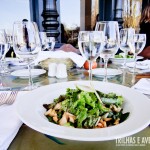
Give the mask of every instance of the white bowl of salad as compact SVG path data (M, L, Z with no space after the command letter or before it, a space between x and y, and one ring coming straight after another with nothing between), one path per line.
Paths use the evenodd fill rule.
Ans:
M125 57L124 58L124 53L118 53L120 54L114 55L114 58L110 58L110 59L112 62L112 63L116 64L120 64L124 63ZM127 55L126 58L126 62L133 62L134 60L134 55ZM140 56L137 56L137 60L141 59L144 57Z

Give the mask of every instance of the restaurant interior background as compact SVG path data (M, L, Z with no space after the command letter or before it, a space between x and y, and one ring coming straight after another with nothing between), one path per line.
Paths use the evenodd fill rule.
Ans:
M97 20L118 20L120 28L125 27L133 27L138 30L138 22L140 18L142 8L150 1L148 0L104 0L70 0L72 1L64 0L13 0L15 1L7 0L2 0L0 5L1 15L6 16L11 16L9 17L1 17L1 21L0 28L4 28L7 29L7 34L12 32L13 22L17 20L21 20L25 18L29 20L35 21L38 25L40 31L46 31L49 36L54 36L60 44L62 40L61 34L62 30L60 25L63 24L65 29L67 38L66 43L69 43L76 47L77 47L77 38L79 30L94 30L94 27Z

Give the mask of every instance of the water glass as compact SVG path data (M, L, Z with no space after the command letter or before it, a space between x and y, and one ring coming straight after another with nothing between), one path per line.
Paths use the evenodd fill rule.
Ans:
M21 58L28 63L29 79L29 84L27 88L25 89L30 90L31 90L37 87L33 85L31 70L31 63L36 59L38 55L41 50L41 44L39 36L39 34L37 26L35 22L24 21L22 22L15 22L13 26L13 48L17 57Z
M109 58L114 57L115 54L118 50L120 43L120 39L118 23L117 21L101 21L96 23L96 30L103 31L105 36L104 48L100 51L100 57L102 57L104 61L104 66L105 70L104 81L107 81L107 66Z
M124 63L122 68L127 68L126 65L128 52L130 51L130 46L133 42L133 38L135 33L135 29L131 28L123 28L125 29L121 29L120 32L120 48L124 53Z
M7 73L8 71L7 64L5 62L5 56L8 51L10 47L10 44L8 42L6 33L4 29L0 29L0 73L3 74Z
M41 42L41 47L43 51L48 49L49 48L48 39L46 33L47 32L39 32L39 34Z
M130 72L134 73L134 74L138 72L136 69L136 65L137 55L144 49L146 42L146 34L135 34L133 40L133 42L130 46L132 53L134 53L134 65L133 69L130 70Z
M84 57L88 60L89 64L89 80L92 80L92 65L93 61L97 59L97 57L101 54L99 53L103 50L104 44L104 32L102 31L80 31L78 37L78 43L79 49L83 57Z

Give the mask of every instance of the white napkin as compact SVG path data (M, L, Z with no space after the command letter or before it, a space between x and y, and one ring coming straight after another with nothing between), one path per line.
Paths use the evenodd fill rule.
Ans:
M143 60L145 61L140 61L136 62L136 68L139 69L143 70L148 69L150 68L150 60ZM133 62L126 63L127 66L133 68L134 66L134 62Z
M73 52L65 52L61 50L57 50L59 51L41 51L38 57L35 61L35 63L37 63L46 59L51 58L61 58L59 59L64 58L70 58L78 67L82 67L85 61L85 58L80 55L77 54Z
M0 150L7 150L7 149L12 141L15 137L18 131L22 124L22 122L17 116L15 109L15 104L9 105L3 104L5 105L0 106ZM26 93L27 92L19 92L17 96L21 98L22 95ZM4 92L6 92L5 90Z
M144 78L140 79L134 86L131 87L139 91L144 94L150 95L150 79L148 78Z

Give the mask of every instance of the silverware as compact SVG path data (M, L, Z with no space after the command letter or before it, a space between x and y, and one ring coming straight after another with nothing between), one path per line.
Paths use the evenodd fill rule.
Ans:
M18 91L12 91L7 99L5 103L10 105L11 103L12 105L15 100L18 93Z
M0 95L0 105L1 105L5 103L6 99L8 93L4 92L3 91Z

